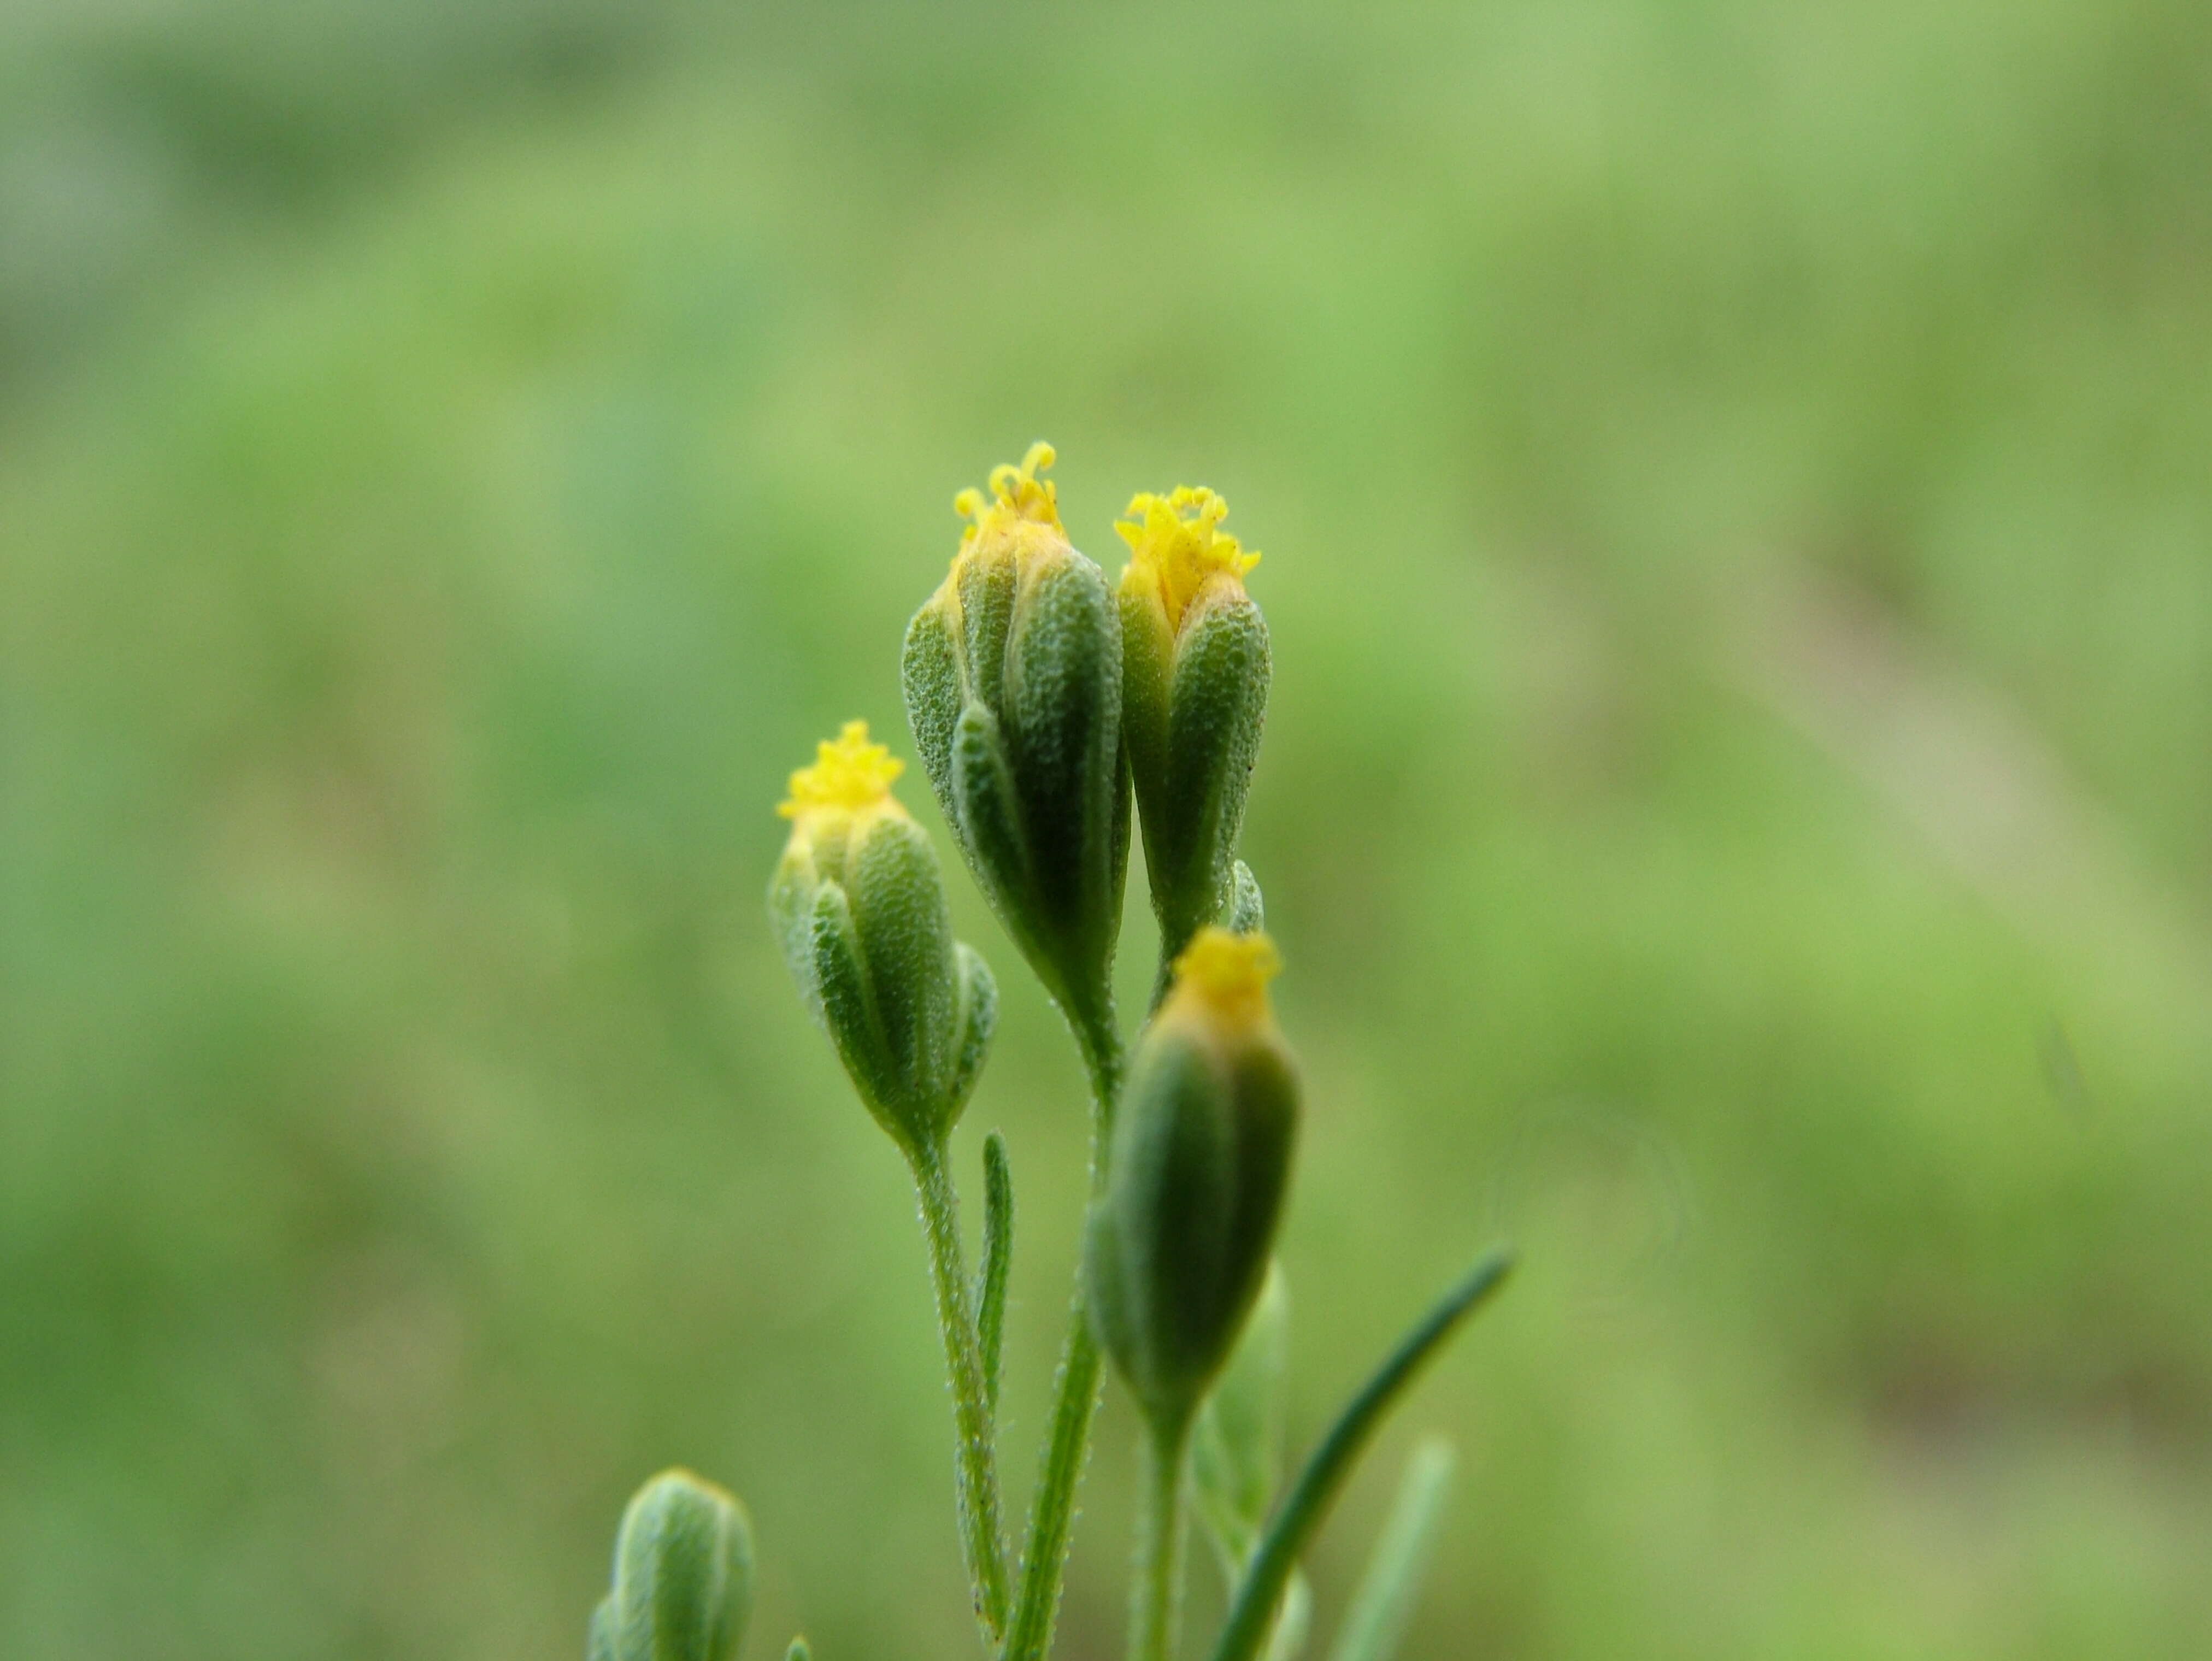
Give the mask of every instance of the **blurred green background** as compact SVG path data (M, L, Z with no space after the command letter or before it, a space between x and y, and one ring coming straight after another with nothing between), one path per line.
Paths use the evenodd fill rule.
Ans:
M903 748L896 642L956 545L953 492L1047 435L1076 541L1119 569L1110 520L1133 490L1204 482L1229 496L1276 640L1277 688L1246 840L1289 965L1278 989L1312 1103L1288 1234L1300 1442L1407 1317L1488 1240L1517 1238L1526 1272L1418 1395L1314 1562L1325 1626L1341 1605L1414 1431L1455 1436L1464 1476L1409 1658L2203 1658L2212 1644L2212 13L2196 0L1765 6L1741 0L1518 0L1446 9L666 10L599 0L266 5L23 0L0 24L0 1652L17 1661L293 1661L574 1655L623 1497L662 1464L691 1463L748 1496L764 1555L758 1653L804 1624L826 1661L973 1654L951 1518L947 1409L905 1178L793 997L760 912L784 774L854 714ZM1051 1013L958 873L958 922L1001 971L1006 1030L960 1141L1008 1131L1020 1201L1007 1458L1019 1493L1040 1424L1081 1195L1080 1076ZM1092 1464L1064 1626L1069 1661L1117 1655L1133 1451L1118 1393ZM1137 899L1124 963L1141 990L1151 937Z

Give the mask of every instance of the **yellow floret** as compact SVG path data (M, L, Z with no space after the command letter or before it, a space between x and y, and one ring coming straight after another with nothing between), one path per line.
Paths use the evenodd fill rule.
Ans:
M904 769L904 762L892 757L886 746L869 743L865 721L846 722L836 739L820 742L816 763L790 774L789 798L778 806L780 815L803 821L824 813L855 815L872 809L904 810L890 793L890 785Z
M1125 589L1147 587L1157 590L1171 627L1179 627L1184 613L1205 582L1219 573L1239 580L1260 561L1258 552L1244 553L1237 538L1218 530L1229 508L1224 498L1203 487L1180 486L1166 496L1140 492L1125 510L1128 517L1115 527L1132 549L1133 557L1122 579Z
M1019 465L1000 464L989 474L988 493L969 487L954 499L955 512L973 521L963 531L963 545L989 532L1013 530L1026 524L1042 524L1065 536L1057 512L1055 484L1036 476L1052 466L1056 458L1053 446L1041 440L1030 446Z
M1189 1012L1201 1011L1221 1023L1242 1028L1257 1025L1271 1017L1266 985L1280 970L1280 958L1271 938L1262 931L1240 935L1214 925L1202 927L1173 964L1175 980L1170 1002Z

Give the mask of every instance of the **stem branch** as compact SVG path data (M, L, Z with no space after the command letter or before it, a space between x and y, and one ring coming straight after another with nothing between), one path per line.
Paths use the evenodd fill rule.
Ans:
M912 1161L927 1240L955 1409L957 1487L963 1546L976 1614L988 1647L995 1650L1010 1613L1008 1579L1001 1538L992 1413L968 1296L954 1195L943 1142L915 1149Z
M1088 1452L1092 1420L1099 1397L1100 1355L1091 1329L1079 1260L1055 1383L1048 1440L1042 1453L1021 1561L1020 1576L1003 1661L1041 1661L1049 1652L1057 1614L1077 1490ZM1094 1198L1103 1186L1114 1114L1121 1089L1125 1057L1109 1001L1094 1018L1071 1015L1071 1023L1093 1091L1090 1190Z

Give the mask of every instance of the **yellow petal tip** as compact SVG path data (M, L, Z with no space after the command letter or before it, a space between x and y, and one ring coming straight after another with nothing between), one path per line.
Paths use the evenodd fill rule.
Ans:
M1213 924L1201 928L1174 962L1173 1001L1187 1007L1194 1002L1217 1019L1238 1026L1251 1026L1270 1017L1267 985L1280 970L1280 957L1270 937L1261 931L1240 935Z
M1218 528L1229 512L1225 499L1205 487L1179 486L1165 495L1142 492L1133 498L1116 529L1132 549L1133 558L1122 578L1126 587L1156 590L1172 627L1178 625L1203 585L1218 574L1238 581L1259 562L1260 554L1243 550L1237 538Z
M1024 524L1043 524L1065 534L1057 512L1055 485L1039 476L1057 460L1054 446L1040 440L1029 447L1019 464L1000 464L989 474L987 490L963 489L955 500L955 511L972 522L963 532L963 544L991 531L1012 530Z
M790 774L788 798L778 806L779 814L795 820L822 812L854 814L881 807L901 810L890 788L905 767L903 762L891 756L886 746L869 742L866 721L846 722L836 739L820 742L815 762Z

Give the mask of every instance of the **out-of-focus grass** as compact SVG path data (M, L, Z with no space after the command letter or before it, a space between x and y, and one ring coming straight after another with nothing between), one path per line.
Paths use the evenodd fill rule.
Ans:
M825 1656L969 1654L926 1286L899 1169L791 997L758 914L782 774L844 717L897 736L896 639L953 546L952 490L1048 434L1078 542L1104 556L1127 493L1189 478L1229 495L1278 644L1278 688L1249 823L1313 1108L1285 1252L1297 1302L1297 1421L1309 1431L1402 1319L1484 1241L1519 1236L1528 1270L1413 1409L1465 1442L1468 1481L1408 1653L1435 1656L2197 1657L2212 1643L2212 228L2206 24L2191 7L1503 7L1335 24L1309 18L776 28L636 65L597 94L447 112L288 210L170 242L179 269L17 391L1 439L0 1648L25 1658L525 1656L575 1650L622 1497L650 1469L682 1459L744 1491L763 1537L763 1644L803 1622ZM964 1135L1006 1128L1021 1200L1009 1455L1025 1483L1080 1199L1079 1081L1051 1016L958 876L962 929L1001 969L1007 1028ZM1129 1425L1115 1403L1093 1470L1066 1623L1072 1658L1116 1649ZM1329 1614L1389 1491L1362 1485L1316 1565Z

